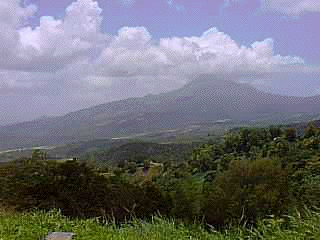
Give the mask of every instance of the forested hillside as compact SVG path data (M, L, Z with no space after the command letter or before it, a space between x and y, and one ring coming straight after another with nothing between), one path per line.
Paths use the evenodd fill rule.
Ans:
M229 119L235 122L268 122L268 124L277 124L291 122L295 119L304 121L320 113L320 96L306 97L283 96L259 91L249 84L241 84L234 81L231 76L221 77L210 74L202 74L180 89L165 93L137 98L131 98L107 103L73 112L57 117L42 118L31 121L0 127L0 148L13 148L23 146L31 146L35 144L48 145L53 145L78 141L83 141L131 136L137 134L143 134L153 131L184 128L189 126L196 122L216 121L225 119Z
M183 157L178 157L185 151L183 145L174 149L178 152L170 156L160 155L161 151L156 144L138 143L129 143L110 150L99 156L99 164L93 159L60 162L47 160L45 152L37 151L29 158L1 165L0 190L0 197L4 206L22 212L38 209L48 210L53 209L60 209L62 214L71 217L89 218L103 216L120 224L132 218L139 218L148 221L155 214L174 218L178 221L187 224L197 223L205 227L211 226L221 230L231 226L244 225L248 227L256 227L258 222L271 216L277 219L282 219L285 227L291 227L288 216L298 210L304 217L306 207L312 210L320 208L320 130L315 123L310 122L305 130L304 136L297 136L297 129L285 127L255 128L244 128L230 131L219 141L211 141L191 150ZM106 164L113 158L124 157L114 165ZM155 158L153 154L164 157Z

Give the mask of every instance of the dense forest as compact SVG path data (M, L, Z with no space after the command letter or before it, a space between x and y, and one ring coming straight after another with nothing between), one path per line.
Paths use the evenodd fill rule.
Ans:
M3 208L12 208L16 211L25 212L36 210L45 210L60 209L62 214L74 218L83 218L104 217L120 224L136 218L148 221L155 215L171 218L186 224L197 224L209 229L223 230L232 226L242 225L249 228L256 227L258 221L270 218L281 219L283 228L290 228L290 216L298 210L303 218L307 210L317 210L320 206L320 129L311 121L302 135L294 128L279 126L271 126L267 128L243 128L230 130L220 139L211 139L206 143L192 149L182 145L165 150L165 146L157 147L156 143L132 143L120 146L117 148L127 154L123 155L101 150L87 157L60 162L47 159L46 151L38 150L33 151L32 156L0 165L0 197ZM110 156L122 156L121 161L110 160Z

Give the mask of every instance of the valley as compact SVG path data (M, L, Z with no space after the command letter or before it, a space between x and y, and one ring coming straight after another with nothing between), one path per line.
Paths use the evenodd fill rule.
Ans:
M157 95L150 95L140 98L131 98L104 104L74 112L58 117L46 117L26 122L0 127L0 149L16 149L22 147L29 148L34 146L63 144L100 139L144 138L159 141L161 137L174 139L175 137L183 141L190 134L197 138L204 132L209 131L210 127L215 128L222 124L224 129L243 126L263 126L287 124L312 120L319 118L320 106L320 96L308 97L294 97L275 95L259 91L247 84L237 83L227 78L222 79L213 75L202 75L181 88L170 92Z

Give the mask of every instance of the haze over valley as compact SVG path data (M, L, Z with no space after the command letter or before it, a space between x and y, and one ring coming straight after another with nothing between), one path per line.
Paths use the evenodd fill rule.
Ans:
M0 6L5 17L1 18L0 51L0 126L44 118L60 116L94 106L130 98L137 98L165 93L182 88L202 74L212 74L214 80L225 79L248 84L263 92L288 96L310 97L319 95L319 37L314 34L318 28L318 7L313 10L308 6L318 6L302 0L291 2L283 0L284 4L278 4L274 1L263 1L252 5L244 1L234 1L194 2L185 0L169 1L154 1L144 4L142 0L125 1L121 0L104 1L82 0L73 1L5 0Z
M51 239L52 235L78 239L209 239L320 239L320 0L0 0L0 239Z

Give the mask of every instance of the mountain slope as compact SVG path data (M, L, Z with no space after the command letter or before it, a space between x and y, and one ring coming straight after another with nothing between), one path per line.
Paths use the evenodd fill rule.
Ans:
M287 120L298 114L305 114L312 115L320 113L320 96L308 97L307 98L275 95L259 91L247 84L240 84L228 79L223 79L207 75L202 75L181 88L170 92L157 95L150 95L140 98L131 98L104 104L70 113L61 117L41 118L33 121L0 127L0 148L29 144L55 144L65 142L103 138L108 138L139 133L152 129L175 128L182 127L193 121L228 119L243 121L259 119L270 120L270 124L275 120Z

